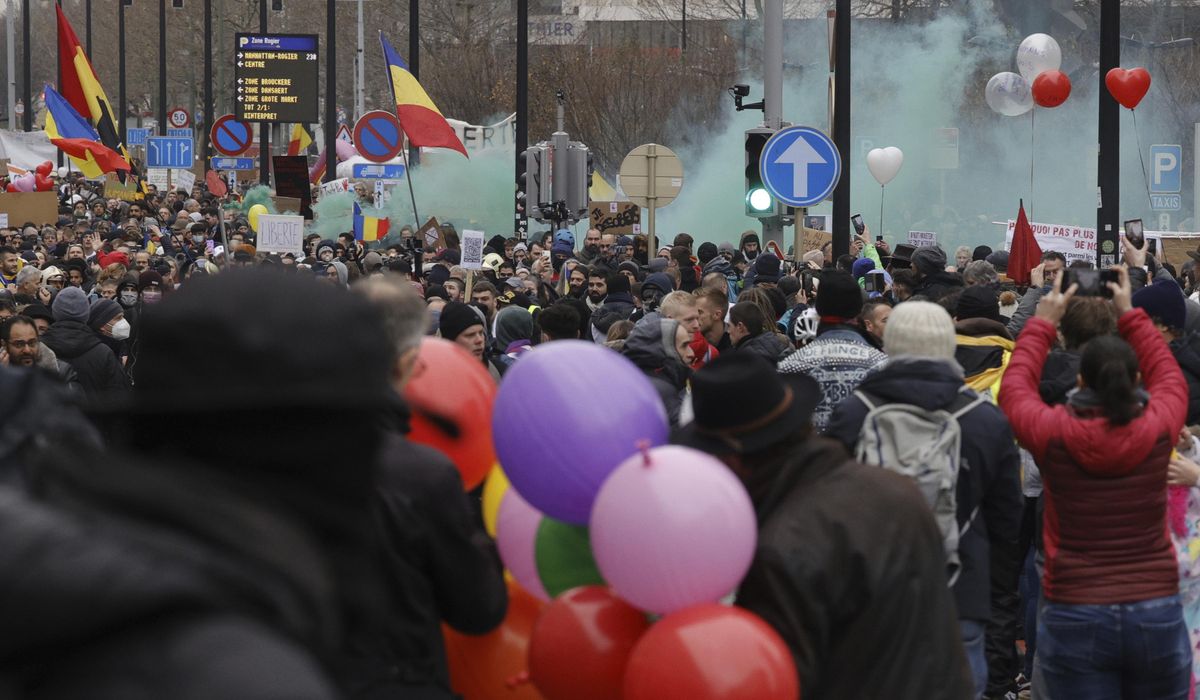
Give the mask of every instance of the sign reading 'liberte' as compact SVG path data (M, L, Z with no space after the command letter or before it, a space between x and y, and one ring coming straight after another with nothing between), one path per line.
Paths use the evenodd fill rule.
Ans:
M318 90L319 78L318 39L316 35L264 34L238 33L236 39L237 47L235 55L236 118L242 121L309 123L318 121Z

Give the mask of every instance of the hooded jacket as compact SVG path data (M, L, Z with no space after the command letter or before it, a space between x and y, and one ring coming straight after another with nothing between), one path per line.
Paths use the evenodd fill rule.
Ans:
M606 342L609 328L618 320L628 320L636 308L632 295L626 292L608 293L603 305L592 313L590 326L592 330L593 340L598 343Z
M964 283L960 275L944 271L937 271L932 274L925 275L913 290L913 296L920 296L931 301L935 302L963 287Z
M73 367L68 363L58 359L54 352L43 343L39 343L39 350L35 367L45 371L58 378L67 388L69 392L73 394L82 395L82 388L79 382L78 376Z
M675 337L679 323L672 319L660 318L657 322L647 321L636 326L625 341L622 353L649 377L663 402L672 426L678 425L682 405L691 372L675 350Z
M978 392L992 390L993 399L1000 386L1001 378L1008 364L1014 344L1004 324L985 318L971 318L956 322L956 344L955 359L962 368L967 386Z
M822 387L822 399L813 414L813 424L815 431L824 432L834 408L843 400L850 396L871 371L887 360L887 356L869 343L856 328L845 326L833 326L824 331L812 342L789 355L778 364L778 371L782 373L803 373L815 378Z
M766 620L787 643L802 681L805 700L840 700L876 698L895 700L959 700L973 696L973 685L962 646L951 593L946 586L942 538L928 506L911 481L886 471L850 461L839 444L815 437L800 444L779 468L753 473L744 480L756 511L759 529L754 559L737 593L737 604Z
M102 398L107 395L122 393L129 389L129 380L112 350L85 324L77 321L64 320L54 322L40 340L54 352L57 357L70 363L75 370L84 393L88 399Z
M734 352L748 352L757 354L773 364L777 363L786 356L793 347L783 335L772 331L766 331L755 336L745 338L734 347Z
M727 293L728 299L736 299L738 294L741 290L741 277L729 261L725 259L723 255L719 255L707 263L703 268L701 279L711 273L719 273L725 276L727 287Z
M510 306L499 310L493 320L493 358L499 372L502 376L522 352L531 348L531 339L533 332L533 317L525 308L518 306Z
M1183 375L1145 311L1136 308L1121 315L1117 329L1136 352L1144 386L1151 397L1140 416L1120 427L1094 412L1064 405L1048 406L1038 392L1045 358L1056 337L1055 325L1036 317L1029 321L1018 340L998 399L1019 442L1037 460L1043 481L1045 567L1042 584L1045 599L1056 603L1099 605L1135 602L1173 595L1179 590L1177 562L1166 524L1167 492L1164 487L1169 458L1186 416L1188 395Z
M995 405L985 401L959 418L962 440L960 451L961 466L956 486L957 517L960 533L958 551L962 567L953 587L959 618L983 621L990 620L991 563L999 556L1010 557L1017 544L1024 505L1019 481L1020 465L1019 455L1007 420ZM857 387L877 404L906 403L928 410L948 410L959 399L964 380L958 368L950 362L915 358L894 358ZM869 409L858 397L853 395L837 405L827 432L854 453Z

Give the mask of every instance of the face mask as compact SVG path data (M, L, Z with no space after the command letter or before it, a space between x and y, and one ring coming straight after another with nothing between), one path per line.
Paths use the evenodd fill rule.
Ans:
M161 291L147 289L142 292L142 301L147 304L152 304L160 301L162 295Z
M130 335L131 326L125 319L121 319L112 326L111 333L112 338L119 341L128 339Z
M131 307L137 304L137 293L133 291L122 291L119 295L120 304L126 307Z
M193 242L198 245L203 244L206 240L206 236L202 234L192 235Z

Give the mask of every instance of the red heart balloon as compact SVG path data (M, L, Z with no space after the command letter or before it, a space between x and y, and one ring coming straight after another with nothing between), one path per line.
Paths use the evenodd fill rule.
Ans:
M1109 91L1116 100L1125 107L1132 110L1136 107L1147 93L1151 84L1151 76L1146 69L1140 67L1128 70L1119 68L1113 68L1105 75L1105 83Z
M54 167L54 163L47 160L38 165L35 170L35 173L39 175L48 176Z
M54 186L53 181L48 177L42 174L38 173L35 176L35 191L41 192L52 190Z
M1034 81L1032 88L1032 92L1035 102L1042 107L1053 108L1063 104L1069 97L1071 90L1071 84L1067 75L1061 71L1055 70L1041 72Z

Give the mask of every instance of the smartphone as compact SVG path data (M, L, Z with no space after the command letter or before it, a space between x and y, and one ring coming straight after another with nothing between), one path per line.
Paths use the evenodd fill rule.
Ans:
M802 288L807 297L811 299L815 289L815 283L817 272L810 269L801 270L800 280L801 278Z
M881 274L873 273L867 273L864 278L864 291L871 293L880 293L884 292L885 283Z
M1069 268L1063 270L1062 290L1066 290L1073 284L1078 284L1077 296L1093 296L1107 298L1112 298L1112 293L1107 284L1108 282L1119 283L1119 275L1116 270L1075 269Z
M851 217L852 223L857 235L862 235L865 230L865 225L861 214L856 214Z
M1147 252L1152 256L1157 257L1157 239L1147 239Z
M1142 249L1145 244L1144 231L1142 218L1124 221L1124 227L1126 239L1137 249Z

